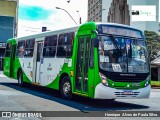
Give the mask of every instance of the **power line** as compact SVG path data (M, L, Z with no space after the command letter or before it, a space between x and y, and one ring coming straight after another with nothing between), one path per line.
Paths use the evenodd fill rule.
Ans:
M36 32L42 32L40 31L36 31L30 30L26 30L24 31Z
M25 26L17 26L20 27L26 27L24 28L34 29L41 30L41 28L36 28ZM0 26L0 28L9 29L16 29L14 28L8 27Z
M36 28L25 26L20 26L18 27L22 27L34 29L42 29L40 28Z

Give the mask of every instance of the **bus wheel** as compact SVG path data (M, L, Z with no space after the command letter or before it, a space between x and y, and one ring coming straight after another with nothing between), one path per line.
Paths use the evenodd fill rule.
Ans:
M63 78L61 82L61 86L60 89L62 98L67 99L67 100L71 99L72 95L72 88L70 80L71 79L67 76Z
M18 82L19 86L23 87L24 83L23 80L22 71L20 71L18 75Z

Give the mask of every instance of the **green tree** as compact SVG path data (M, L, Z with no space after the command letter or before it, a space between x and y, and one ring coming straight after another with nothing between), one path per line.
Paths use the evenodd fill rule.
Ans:
M147 41L148 50L150 54L150 61L152 61L158 57L160 56L160 36L156 33L152 31L144 31L145 36Z

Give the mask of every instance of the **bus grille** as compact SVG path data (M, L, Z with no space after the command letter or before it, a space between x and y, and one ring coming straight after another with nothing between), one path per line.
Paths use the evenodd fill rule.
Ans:
M139 73L139 75L137 72L136 76L121 76L121 73L113 73L109 72L107 73L103 73L107 75L105 76L107 77L111 80L115 82L141 82L145 80L149 74L150 73L142 73L144 74ZM126 74L128 74L127 72Z
M144 79L138 78L136 78L126 77L122 79L122 77L110 77L110 79L116 82L140 82L144 81Z
M119 98L123 98L128 97L133 98L138 96L140 92L133 92L129 94L124 94L124 92L114 92L116 97Z

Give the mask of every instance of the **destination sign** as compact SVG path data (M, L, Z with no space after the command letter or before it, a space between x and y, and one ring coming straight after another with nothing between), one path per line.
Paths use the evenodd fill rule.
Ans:
M101 26L101 29L102 33L111 34L118 35L127 36L139 38L143 38L142 37L141 31L136 30L123 27L113 26L107 26L103 25L105 26Z

